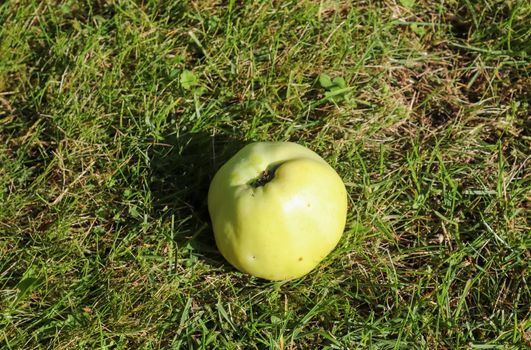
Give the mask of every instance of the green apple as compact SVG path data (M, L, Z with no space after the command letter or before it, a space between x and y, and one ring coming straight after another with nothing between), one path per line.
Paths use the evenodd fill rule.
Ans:
M309 149L292 142L256 142L245 146L220 168L211 182L208 194L208 207L212 222L217 247L225 258L240 271L269 280L287 280L303 276L313 269L334 249L341 237L346 223L347 207L347 192L341 178L325 160Z

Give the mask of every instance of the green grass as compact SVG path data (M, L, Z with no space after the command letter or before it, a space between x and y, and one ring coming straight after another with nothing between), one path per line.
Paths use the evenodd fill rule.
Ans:
M9 0L0 5L0 349L444 349L521 349L531 345L530 290L530 120L531 8L527 1L363 1L357 2L313 1L65 1ZM215 170L244 144L253 140L291 140L307 146L325 157L343 177L349 193L349 222L337 249L311 274L295 281L272 283L241 274L228 265L215 248L206 207L206 189ZM320 85L325 75L345 80L340 90Z

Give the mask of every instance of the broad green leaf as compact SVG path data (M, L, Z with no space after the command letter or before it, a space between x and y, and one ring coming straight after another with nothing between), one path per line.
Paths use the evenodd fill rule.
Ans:
M194 86L198 85L198 78L194 75L193 71L185 70L181 73L180 78L180 82L182 87L186 90L191 90Z
M334 85L342 89L347 87L345 79L342 77L337 77L333 79L333 81Z
M400 4L405 7L409 8L413 8L415 5L415 0L399 0Z
M330 76L325 73L321 73L319 76L319 81L320 85L324 88L328 88L334 85Z

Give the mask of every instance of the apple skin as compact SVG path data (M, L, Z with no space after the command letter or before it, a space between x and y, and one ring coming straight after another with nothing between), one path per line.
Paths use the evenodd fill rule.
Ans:
M211 183L208 194L208 207L212 222L216 244L225 259L240 271L269 280L287 280L300 277L308 273L318 265L337 245L345 228L347 212L347 194L343 181L333 168L317 154L301 145L290 142L256 142L247 145L238 152L217 171ZM267 169L273 177L257 183Z

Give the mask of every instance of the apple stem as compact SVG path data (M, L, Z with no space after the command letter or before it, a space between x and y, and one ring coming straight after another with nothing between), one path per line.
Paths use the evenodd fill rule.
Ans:
M274 168L273 170L269 169L265 169L267 170L264 170L259 178L255 180L252 184L253 187L258 187L263 186L269 182L274 178Z

